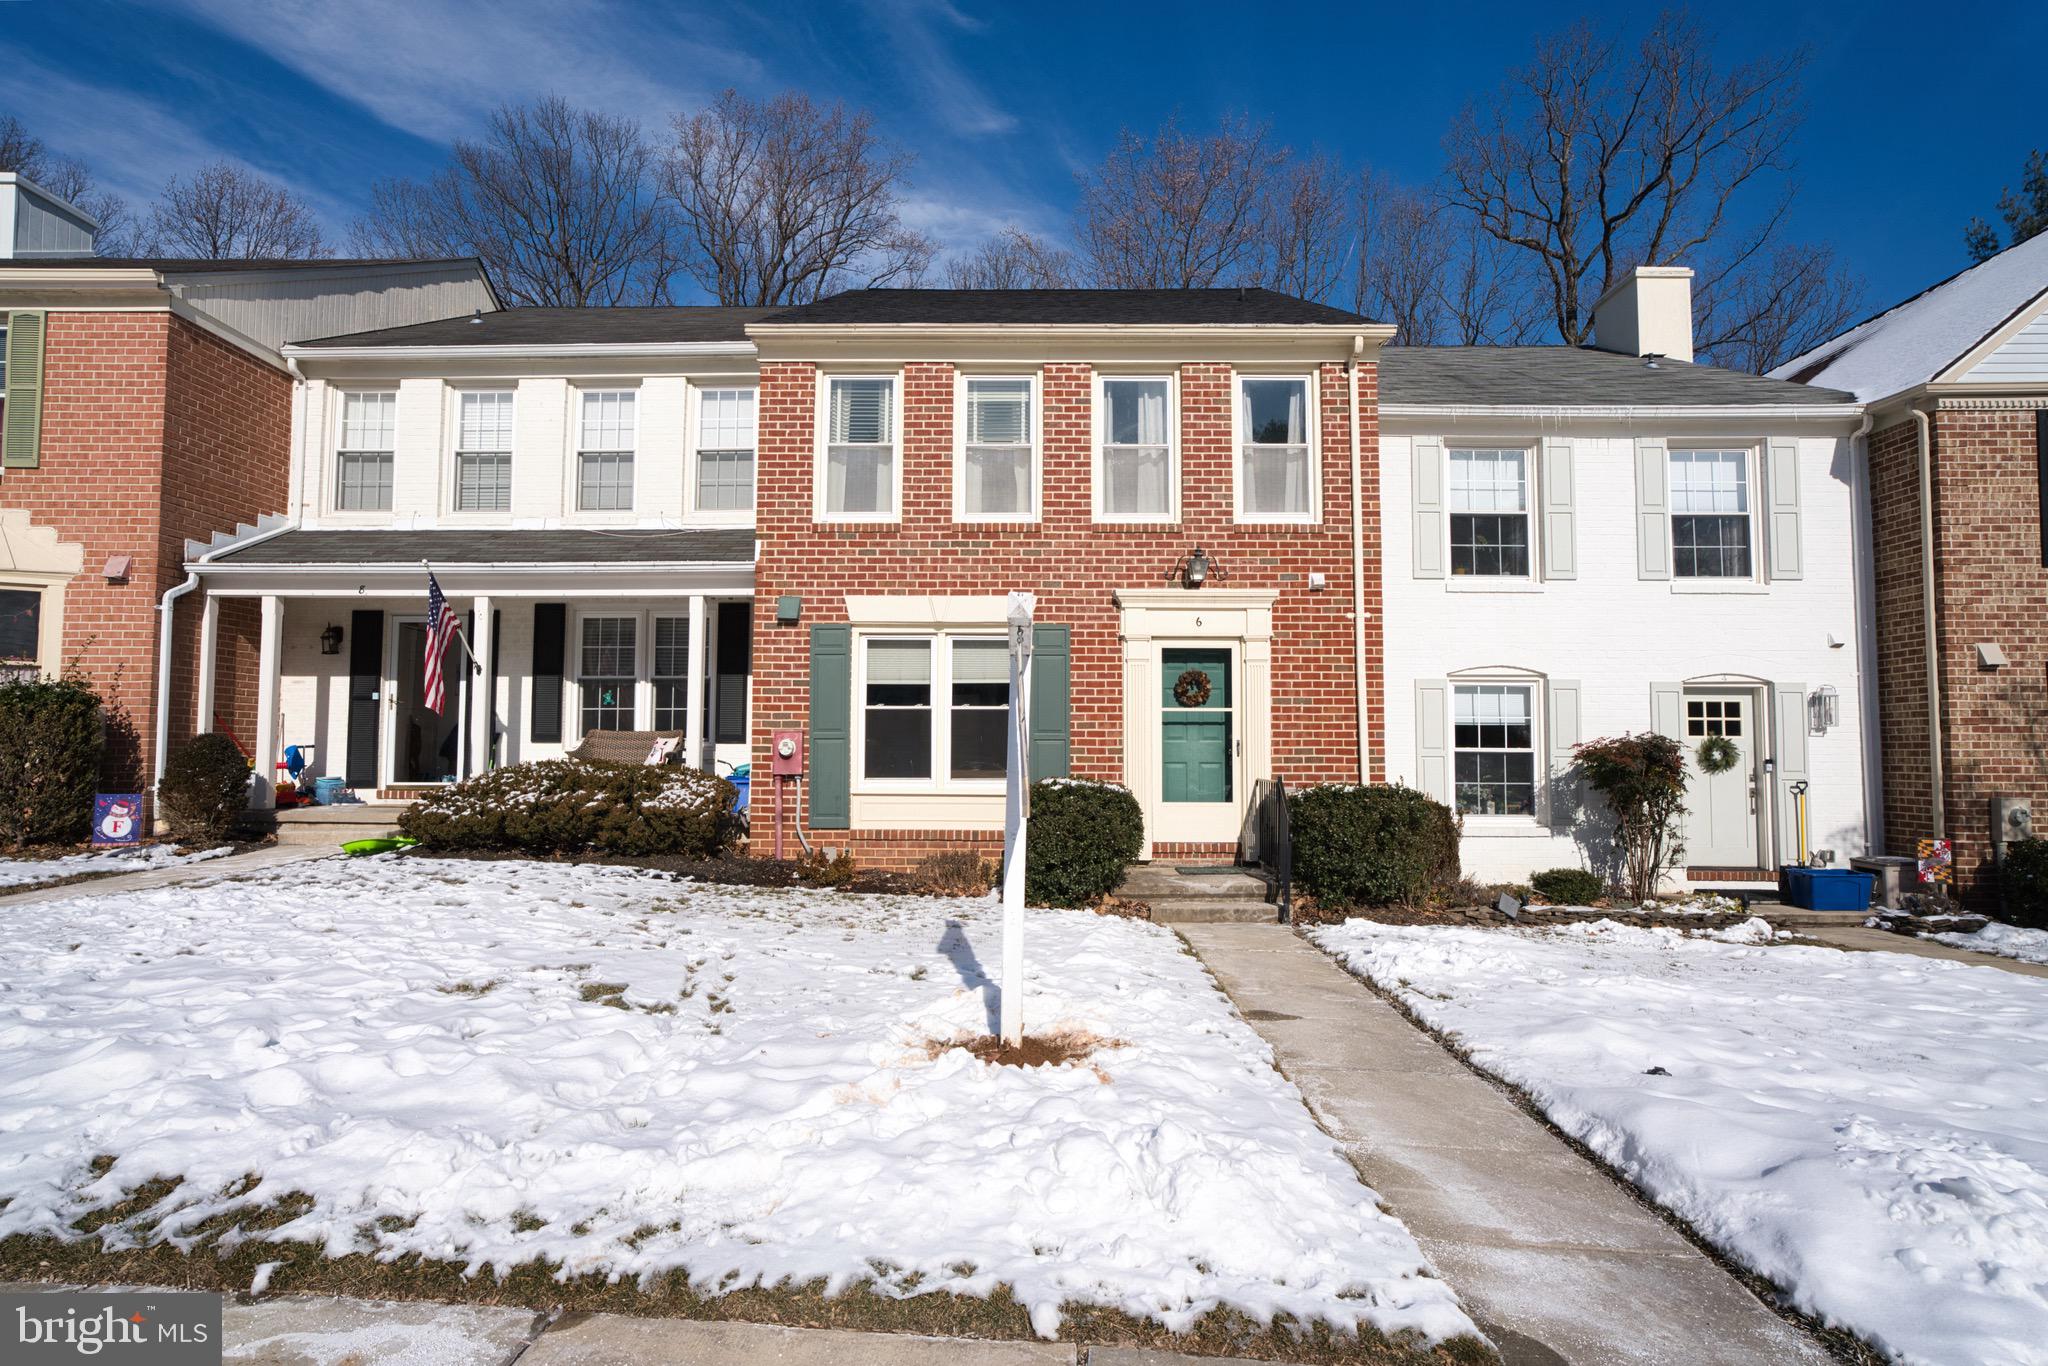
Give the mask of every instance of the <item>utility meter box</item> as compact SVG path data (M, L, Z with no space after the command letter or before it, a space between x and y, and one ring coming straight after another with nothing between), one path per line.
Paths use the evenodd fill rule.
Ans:
M771 772L777 776L801 776L804 771L804 732L796 729L774 731L771 743Z
M2031 798L2001 795L1991 798L1991 835L1995 858L2002 863L2008 843L2034 836Z

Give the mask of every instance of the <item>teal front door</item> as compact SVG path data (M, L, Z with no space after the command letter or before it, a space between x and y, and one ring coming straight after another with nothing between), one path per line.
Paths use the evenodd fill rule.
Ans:
M1233 651L1230 647L1167 648L1162 651L1162 801L1169 804L1228 803L1234 802L1234 764Z

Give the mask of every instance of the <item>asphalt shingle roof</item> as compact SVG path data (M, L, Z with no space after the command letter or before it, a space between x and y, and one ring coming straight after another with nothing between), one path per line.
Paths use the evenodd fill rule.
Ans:
M885 325L1021 325L1028 326L1173 325L1198 326L1317 325L1348 327L1369 323L1362 315L1261 288L1213 289L1017 289L1013 290L883 289L853 290L762 318L768 324Z
M308 348L428 346L559 345L600 344L616 345L746 341L745 324L775 312L771 308L693 307L525 307L312 340L298 344Z
M436 566L504 564L655 564L752 563L755 534L751 528L697 530L609 531L565 529L497 530L293 530L248 547L221 555L216 564L243 566L348 566L429 561Z
M371 258L237 258L233 259L81 256L24 257L0 259L0 270L42 268L151 269L167 273L255 272L288 269L377 267L399 265L481 265L475 257Z
M1499 406L1741 406L1764 405L1818 406L1854 403L1852 394L1663 358L1653 369L1640 357L1565 346L1388 348L1381 354L1380 397L1384 404Z

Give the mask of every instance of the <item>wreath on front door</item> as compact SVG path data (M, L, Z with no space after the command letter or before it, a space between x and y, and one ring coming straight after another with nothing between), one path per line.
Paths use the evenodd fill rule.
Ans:
M1173 694L1177 703L1183 707L1191 708L1203 706L1211 697L1212 687L1209 675L1203 670L1190 668L1181 674L1174 685Z
M1700 767L1707 775L1717 775L1733 769L1740 760L1740 751L1726 735L1709 735L1700 742L1696 752Z

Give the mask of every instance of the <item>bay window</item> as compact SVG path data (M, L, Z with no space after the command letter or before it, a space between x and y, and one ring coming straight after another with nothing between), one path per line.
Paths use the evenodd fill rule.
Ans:
M386 392L351 392L342 394L337 442L335 506L340 511L391 511L395 454L396 393Z
M1164 377L1104 377L1099 381L1096 400L1098 444L1095 479L1097 519L1109 521L1171 521L1175 515L1176 476L1171 425L1171 381Z
M463 391L458 395L457 434L455 457L455 508L459 511L509 511L513 436L513 391L494 391Z
M695 463L695 507L701 511L750 511L754 504L756 453L756 390L752 387L729 387L704 390L700 397Z
M1750 494L1749 489L1750 452L1742 449L1673 449L1669 453L1673 570L1678 578L1752 578Z
M1001 635L934 635L871 637L861 641L859 781L881 787L985 791L1001 785L1007 772L1008 644Z
M896 448L896 380L876 375L828 378L825 428L827 436L817 510L823 519L854 520L889 520L895 517L897 453Z
M1306 377L1243 377L1238 379L1238 421L1241 446L1238 476L1238 517L1247 521L1311 521L1315 514L1315 476L1309 430L1310 384Z
M1456 806L1460 814L1530 816L1536 815L1536 757L1533 714L1533 684L1485 683L1454 686L1453 760Z
M956 517L962 520L1027 520L1035 515L1033 384L1028 378L970 376L963 380L959 428L962 434L960 465L956 478Z
M1529 461L1526 449L1453 448L1449 452L1450 565L1453 576L1528 577L1530 572Z
M578 507L582 510L631 510L634 497L635 435L637 396L632 390L615 391L584 391L581 396L581 418L577 461Z

